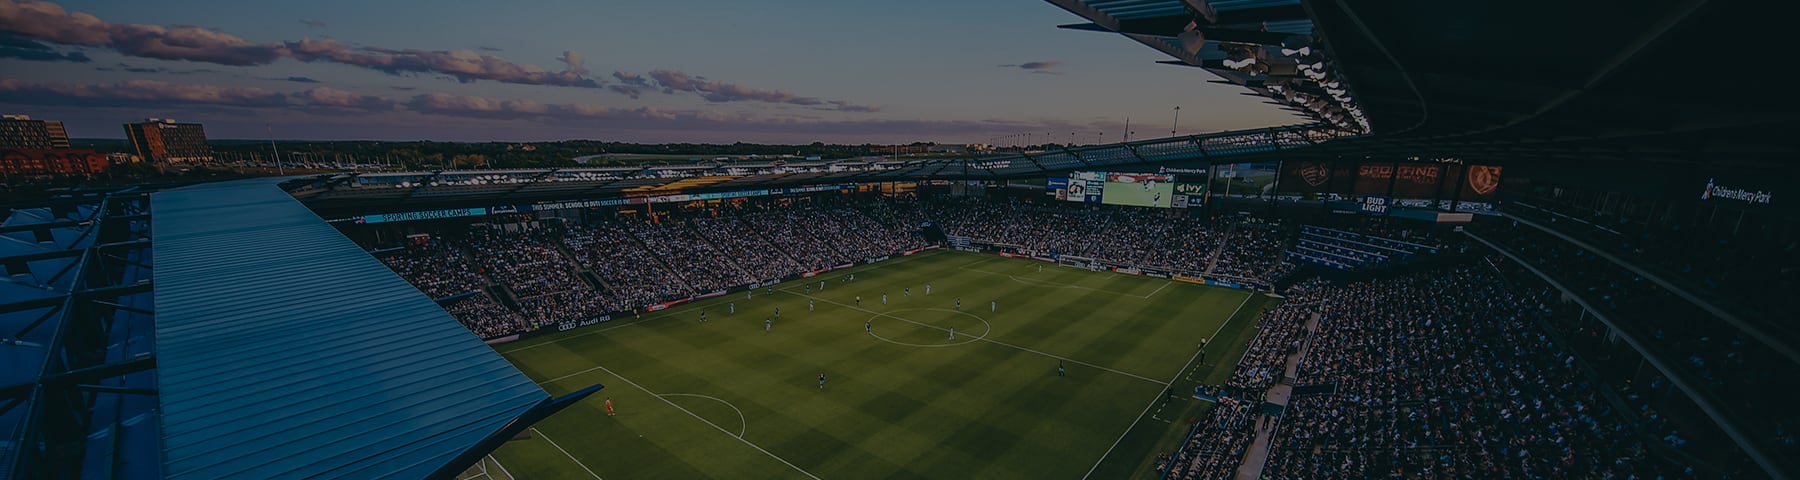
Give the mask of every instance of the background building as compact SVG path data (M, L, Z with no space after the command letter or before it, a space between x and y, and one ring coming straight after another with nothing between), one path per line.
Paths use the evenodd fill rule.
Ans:
M60 148L62 149L0 149L0 174L13 175L91 175L106 172L110 164L107 156L90 149Z
M151 118L144 122L127 124L124 125L128 138L139 157L147 161L158 163L169 162L205 162L213 160L213 152L207 144L203 126L197 123L178 123L171 119Z
M27 115L2 115L0 119L0 148L11 149L64 149L72 147L62 122L58 121L31 120Z

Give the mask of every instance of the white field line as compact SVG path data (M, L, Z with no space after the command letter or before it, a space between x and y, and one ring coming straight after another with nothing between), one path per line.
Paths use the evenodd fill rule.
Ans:
M536 434L542 437L554 447L563 453L597 480L602 480L600 476L598 475L577 459L546 435L534 427L529 429Z
M1164 392L1158 392L1134 420L1103 454L1083 477L1084 480L1090 477L1103 461L1142 419L1164 394ZM1203 350L1197 349L1195 353L1190 359L1166 384L1171 384L1185 372L1188 368L1198 357ZM1218 331L1222 331L1223 327L1228 324L1245 305L1254 293L1247 295L1244 301L1240 305L1215 331L1212 336L1216 337ZM1209 342L1213 337L1208 337Z
M991 343L1052 358L1134 378L1151 383L1162 384L1167 382L1159 382L1151 378L1053 354L988 338L984 335L979 341ZM949 332L947 329L915 321L906 318L865 309L851 305L796 292L790 289L779 289L778 291L809 298L863 312L887 317L924 327Z
M1148 294L1143 297L1147 299L1150 297L1161 291L1165 288L1173 283L1173 281L1168 281L1149 294Z
M540 385L552 383L569 378L577 376L601 369L597 366L592 368L591 368L554 378L539 383Z
M672 393L658 395L664 397L672 396L695 397L713 400L724 404L733 409L740 418L740 433L736 435L741 438L747 433L747 418L741 410L729 401L705 395L693 394Z
M488 455L488 459L492 461L497 468L504 474L508 480L516 480L510 473L497 459L492 457L492 455ZM491 477L493 475L488 475Z
M602 366L595 367L606 372L635 387L655 397L673 407L703 422L721 432L737 440L794 469L809 478L820 480L818 477L786 460L739 436L733 434L719 426L642 386Z

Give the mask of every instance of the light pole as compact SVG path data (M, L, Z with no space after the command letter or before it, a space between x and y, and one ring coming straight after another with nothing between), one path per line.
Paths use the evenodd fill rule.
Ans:
M1174 110L1174 119L1172 123L1171 136L1175 136L1177 134L1179 118L1180 107L1175 105Z

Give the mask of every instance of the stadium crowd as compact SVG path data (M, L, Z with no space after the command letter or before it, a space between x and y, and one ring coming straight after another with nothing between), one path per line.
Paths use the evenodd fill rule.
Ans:
M454 245L434 240L423 244L412 244L399 248L376 253L380 259L394 271L432 298L442 298L479 290L487 283L468 255Z
M1208 217L1177 210L1075 204L954 198L933 200L746 202L659 211L653 217L629 216L590 218L587 225L550 219L514 224L512 231L486 225L454 239L441 236L424 245L381 251L385 262L434 298L475 291L490 283L502 289L492 300L519 313L519 329L599 316L858 262L925 246L919 226L934 221L948 234L1032 254L1073 256L1197 277L1212 271L1242 281L1267 287L1294 268L1281 254L1296 232L1292 228L1236 215ZM468 319L469 324L502 325L514 320ZM480 315L484 309L465 311L464 315Z
M1670 357L1686 359L1675 366L1691 371L1715 395L1724 401L1722 406L1746 417L1765 419L1746 426L1759 430L1755 433L1794 453L1799 453L1791 425L1800 425L1800 416L1779 397L1764 394L1769 391L1793 391L1800 388L1800 366L1723 320L1695 321L1716 318L1674 293L1614 263L1538 229L1516 228L1481 228L1477 235L1539 265L1558 265L1547 273L1573 290L1580 291L1600 314L1630 322L1615 322L1644 341L1651 350L1667 352Z
M1548 296L1523 294L1505 288L1490 269L1462 267L1326 288L1318 293L1323 321L1298 371L1299 384L1332 384L1332 393L1295 397L1275 433L1265 473L1278 478L1464 477L1505 478L1681 478L1691 475L1648 459L1649 452L1627 414L1613 410L1575 366L1575 358L1546 336L1536 322L1551 313Z

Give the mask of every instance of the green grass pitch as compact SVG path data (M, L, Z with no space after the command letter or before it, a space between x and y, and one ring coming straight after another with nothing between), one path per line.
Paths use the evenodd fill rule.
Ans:
M1198 382L1217 384L1226 378L1270 298L1248 292L953 251L933 251L778 285L773 295L760 288L748 300L742 292L585 329L497 346L497 350L554 395L602 382L605 390L534 427L531 439L509 442L492 457L516 478L1084 478L1151 477L1155 453L1169 450L1207 405L1187 395ZM1212 337L1205 362L1194 361L1202 337ZM1178 398L1164 403L1162 393L1172 380ZM763 322L779 307L782 315L766 333ZM608 417L603 404L609 397L619 413ZM1065 378L1055 374L1059 360L1069 371ZM840 281L844 273L856 273L853 284ZM815 380L822 371L828 376L824 389Z

